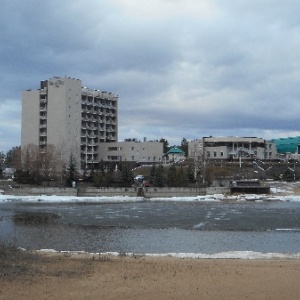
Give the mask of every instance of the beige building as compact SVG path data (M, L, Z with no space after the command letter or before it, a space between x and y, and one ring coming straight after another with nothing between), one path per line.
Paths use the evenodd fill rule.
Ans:
M163 143L156 141L146 141L146 139L142 142L135 139L126 139L125 141L121 142L99 143L99 159L108 162L116 162L125 161L129 162L134 161L143 164L157 163L162 162L163 152Z
M251 137L204 137L201 139L197 139L189 142L188 146L188 150L189 158L203 158L203 153L206 159L231 159L246 158L269 159L276 159L276 145L261 138Z
M53 145L60 151L65 162L67 163L72 153L78 165L83 169L90 168L92 164L98 163L99 159L99 143L104 142L114 142L118 140L118 97L112 93L83 87L81 80L68 77L54 77L40 82L40 89L23 91L22 96L22 126L21 143L23 148L31 144L39 146L40 152L47 152L47 145Z

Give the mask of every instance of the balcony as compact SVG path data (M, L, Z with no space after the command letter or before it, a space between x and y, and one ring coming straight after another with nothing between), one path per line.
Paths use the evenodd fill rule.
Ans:
M239 157L242 156L242 157L245 156L251 156L255 155L255 152L251 149L243 147L238 147L240 148L230 149L229 154L235 156Z
M41 146L45 146L47 143L47 141L45 140L41 140L43 141L39 141L39 145Z
M40 93L42 95L46 95L47 93L47 88L46 87L42 89L41 88Z

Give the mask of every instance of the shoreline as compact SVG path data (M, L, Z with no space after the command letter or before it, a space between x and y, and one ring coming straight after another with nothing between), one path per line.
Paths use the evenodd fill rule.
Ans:
M300 273L300 259L294 259L208 259L178 258L173 257L123 256L102 255L97 257L84 254L56 253L33 253L23 260L28 264L19 262L19 266L27 274L20 274L0 277L0 283L2 288L0 292L0 299L30 299L34 300L41 299L154 299L263 299L280 300L284 299L295 300L300 298L300 291L298 287L298 280ZM17 262L12 266L16 268Z
M32 253L36 253L40 255L58 257L63 256L77 258L93 259L94 261L97 257L99 259L102 257L109 257L113 258L118 257L134 257L132 258L140 257L159 258L163 259L165 258L184 259L207 260L222 260L226 259L241 260L300 260L300 252L296 253L268 253L249 251L231 251L211 254L199 253L140 253L106 252L95 253L91 252L81 251L70 251L68 250L58 251L54 249L50 249L28 250L20 248L22 251L26 251Z
M216 194L208 195L169 197L143 197L121 196L85 196L87 197L79 196L70 196L48 195L12 195L0 194L0 203L10 202L43 203L78 203L101 204L111 203L134 202L199 202L197 203L205 202L234 203L257 202L296 202L300 201L300 192L295 193L288 193L266 194Z
M35 197L50 197L54 195L58 197L91 198L107 198L120 197L138 198L141 200L146 201L154 199L188 198L200 198L211 197L215 195L222 195L227 198L236 198L237 195L243 196L252 195L268 197L282 197L300 194L300 182L275 182L275 181L269 184L270 188L270 194L252 193L237 193L239 194L231 193L229 187L214 187L216 186L202 188L200 187L181 187L177 188L171 187L164 187L160 188L154 187L148 187L144 188L145 192L144 196L139 194L137 187L130 187L126 188L122 187L106 188L84 187L85 188L53 187L38 186L34 187L24 187L20 186L16 187L10 186L4 186L0 188L0 195L4 196Z

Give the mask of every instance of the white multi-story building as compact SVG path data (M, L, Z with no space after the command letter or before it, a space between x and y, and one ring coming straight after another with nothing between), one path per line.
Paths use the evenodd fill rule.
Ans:
M125 141L121 142L99 143L99 158L106 162L119 162L124 161L131 162L135 162L143 164L150 164L162 162L163 152L163 143L158 141L146 141L145 137L143 142L136 139L126 139Z
M104 142L114 142L118 140L118 96L112 93L83 87L81 80L68 77L54 77L41 82L40 89L23 91L22 96L22 149L29 145L35 145L39 147L40 152L47 152L47 145L53 145L60 150L64 161L67 162L72 154L77 163L82 169L89 168L94 164L97 164L99 160L99 143Z
M253 137L204 137L201 139L197 139L189 142L188 147L188 154L190 158L199 158L212 159L232 159L243 158L272 159L276 159L276 145L261 138Z

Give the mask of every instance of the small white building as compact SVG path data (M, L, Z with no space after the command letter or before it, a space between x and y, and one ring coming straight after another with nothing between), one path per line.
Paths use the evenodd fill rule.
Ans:
M167 153L166 152L164 156L165 158L165 162L177 162L181 161L185 159L185 155L184 151L180 149L177 147L172 147Z

